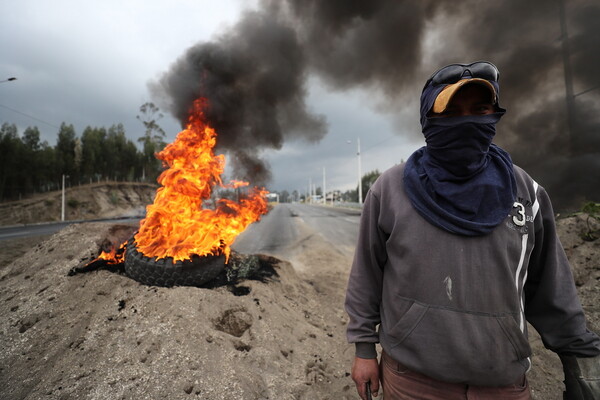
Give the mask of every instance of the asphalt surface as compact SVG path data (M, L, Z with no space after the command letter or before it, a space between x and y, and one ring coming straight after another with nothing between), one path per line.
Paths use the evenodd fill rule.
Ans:
M306 236L312 234L317 234L322 236L324 240L344 251L352 250L356 244L360 214L360 209L311 205L296 203L292 204L284 203L277 205L265 216L258 222L252 224L237 238L233 246L234 250L247 254L264 253L275 255L282 255ZM0 241L20 238L41 236L54 234L68 225L92 221L65 221L62 222L0 227ZM93 221L110 221L116 223L134 224L139 222L141 218L123 218L119 219L105 219Z
M325 241L345 251L353 249L357 239L360 216L360 210L336 207L308 205L299 203L283 203L275 206L271 211L259 221L249 226L236 240L232 247L236 251L249 254L258 253L267 253L275 255L280 255L285 253L287 249L294 246L307 235L316 234L321 235Z
M50 223L43 223L37 224L0 227L0 241L28 237L33 237L54 234L68 225L87 222L93 222L89 220L84 221L69 221ZM103 219L93 220L94 222L99 221L111 221L118 225L119 223L130 224L139 223L140 219L138 218L122 218L118 219Z

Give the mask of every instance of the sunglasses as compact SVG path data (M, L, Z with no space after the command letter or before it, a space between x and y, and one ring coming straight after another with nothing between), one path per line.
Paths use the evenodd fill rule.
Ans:
M432 75L428 80L425 85L426 86L433 82L434 85L447 84L452 84L461 80L467 70L473 78L479 78L491 81L498 81L499 77L499 71L495 65L486 61L479 61L469 64L451 64L441 68Z

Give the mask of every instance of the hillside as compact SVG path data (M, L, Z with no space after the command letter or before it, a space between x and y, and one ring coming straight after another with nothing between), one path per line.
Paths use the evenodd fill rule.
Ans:
M106 218L126 216L142 215L146 205L152 203L157 186L156 184L129 182L103 182L71 187L65 190L65 220L90 220L100 218ZM60 190L36 195L19 201L0 203L0 226L26 224L56 221L60 221L61 215L62 192Z

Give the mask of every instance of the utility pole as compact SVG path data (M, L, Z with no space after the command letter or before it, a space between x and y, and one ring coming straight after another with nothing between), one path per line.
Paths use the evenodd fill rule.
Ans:
M573 148L572 149L573 138L576 133L575 130L575 98L573 88L573 79L570 61L570 47L566 21L566 16L564 0L558 0L561 31L561 38L564 74L565 78L566 100L567 122L567 140L566 147L567 155L571 155Z
M61 221L65 221L65 179L66 175L64 173L62 176L62 197L61 216Z
M363 201L362 200L362 179L361 175L362 175L361 165L360 144L360 138L357 138L357 147L358 167L358 199L359 205L362 205Z
M326 192L326 169L327 168L323 167L323 188L322 192L323 196L323 202L326 206L327 203Z

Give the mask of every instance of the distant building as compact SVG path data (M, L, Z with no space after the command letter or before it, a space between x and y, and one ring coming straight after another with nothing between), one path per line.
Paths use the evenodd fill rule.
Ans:
M268 202L279 202L279 194L277 193L267 193L266 196Z

